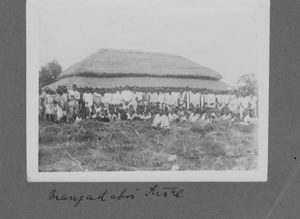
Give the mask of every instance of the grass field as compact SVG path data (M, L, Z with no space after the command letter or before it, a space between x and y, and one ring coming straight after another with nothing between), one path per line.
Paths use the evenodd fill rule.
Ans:
M151 128L151 124L139 121L131 122L119 122L103 123L95 121L83 121L77 124L57 124L44 121L40 121L39 128L39 171L125 171L148 170L249 170L257 168L257 159L258 155L257 140L257 126L244 126L232 125L228 123L198 124L185 123L172 125L171 130L165 133L160 130L155 130Z

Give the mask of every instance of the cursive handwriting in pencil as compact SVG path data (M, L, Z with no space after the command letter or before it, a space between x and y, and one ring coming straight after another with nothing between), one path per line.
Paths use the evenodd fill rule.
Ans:
M142 194L142 197L149 198L182 198L184 195L184 189L176 187L177 186L171 187L161 187L157 184L142 190L138 188L130 192L129 189L125 188L119 192L114 192L105 190L96 194L83 194L77 195L73 194L69 194L61 192L60 193L55 189L51 190L49 194L48 201L69 201L73 202L75 208L79 206L79 204L85 201L96 201L105 202L111 200L119 201L122 200L132 200L136 198L139 193Z

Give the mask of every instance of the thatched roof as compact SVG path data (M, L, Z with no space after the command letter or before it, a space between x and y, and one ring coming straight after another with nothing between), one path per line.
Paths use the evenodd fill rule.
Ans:
M65 85L70 89L74 83L79 87L83 87L104 88L109 88L130 86L149 87L181 87L198 88L211 90L218 91L224 91L229 90L230 86L223 82L214 80L192 79L174 78L162 78L146 77L142 78L136 77L128 77L124 78L124 77L103 78L83 77L67 77L60 80L52 84L47 86L52 89L56 89L60 84L61 86Z
M196 78L218 80L222 78L220 74L209 68L200 65L194 62L180 56L167 54L127 50L100 49L95 53L91 55L82 61L73 65L61 73L60 78L74 75L100 77L143 77L147 76L156 77L165 77L188 78Z

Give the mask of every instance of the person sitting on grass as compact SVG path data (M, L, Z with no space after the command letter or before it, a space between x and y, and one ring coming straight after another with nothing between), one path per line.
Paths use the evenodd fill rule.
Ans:
M82 115L80 114L79 113L76 117L76 118L75 122L78 123L82 121Z
M161 129L165 130L170 129L169 120L165 113L163 113L163 109L162 111L161 109L159 113L155 115L153 122L151 126L156 129Z
M108 109L105 109L103 113L101 121L104 122L108 123L108 121L109 123L111 119L111 115L108 110Z
M234 124L238 124L238 123L240 119L240 118L239 114L232 113L232 119L231 117L230 123Z
M253 111L251 111L247 113L244 117L242 122L240 123L243 125L250 125L255 124L257 120L254 116L254 115Z
M114 121L118 121L119 117L118 116L118 112L117 111L113 111L111 114L111 120Z
M111 116L111 121L117 121L118 119L118 110L116 106L114 105L110 105L109 108L109 112Z
M103 107L102 108L102 103L95 103L94 106L95 114L99 112L101 112L101 111Z
M217 117L215 113L216 112L211 112L210 115L210 121L211 123L215 123L217 119L215 118Z
M180 114L180 122L183 123L187 121L189 117L189 115L187 111L182 111Z
M199 122L206 123L207 121L208 114L205 112L201 115Z
M133 117L132 119L133 113L133 111L128 108L126 110L127 119L128 121L132 121Z
M95 112L92 116L93 119L97 120L101 119L100 118L101 113L98 111L99 112Z
M179 122L179 116L173 111L175 110L171 110L169 114L168 113L168 117L171 124L172 123Z
M128 117L127 116L127 111L122 108L121 108L119 112L119 116L121 121L127 121Z
M230 121L232 117L231 113L228 111L224 112L224 113L221 118L222 121Z
M192 111L189 117L189 121L194 123L198 121L200 117L200 116L196 111Z
M152 117L150 111L146 110L142 116L141 117L142 120L145 121L149 121L151 118Z
M138 120L140 121L143 119L141 117L143 116L139 113L138 112L134 112L132 116L132 120L134 121Z

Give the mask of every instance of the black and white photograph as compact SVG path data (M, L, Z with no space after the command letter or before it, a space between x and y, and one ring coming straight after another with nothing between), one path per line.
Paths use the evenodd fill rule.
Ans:
M153 1L139 0L99 0L28 0L27 5L26 35L27 46L27 181L58 181L62 182L103 181L267 181L268 146L269 30L269 16L270 4L269 0L188 0L184 1L176 0Z

